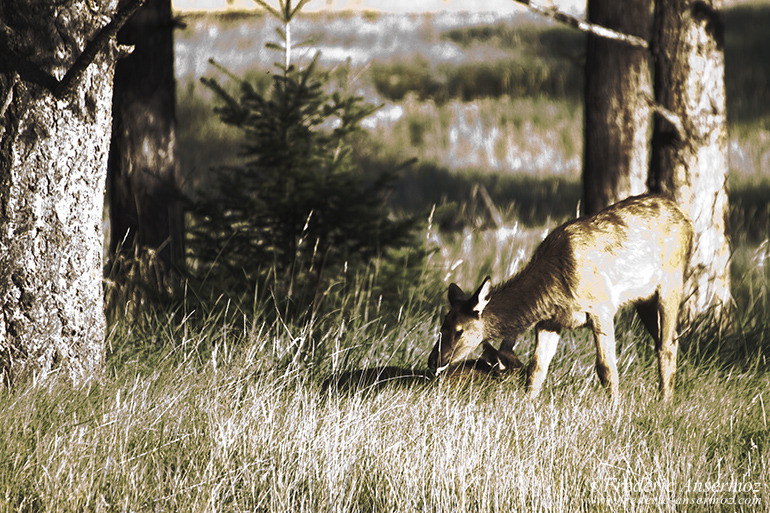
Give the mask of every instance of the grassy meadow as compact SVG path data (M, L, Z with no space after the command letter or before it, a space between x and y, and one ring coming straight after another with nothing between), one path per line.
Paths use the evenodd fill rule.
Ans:
M547 231L575 214L579 207L582 140L582 36L527 14L508 18L491 15L309 15L297 20L295 38L312 38L336 84L383 106L367 123L367 137L355 151L363 170L395 169L414 157L417 162L402 169L390 199L394 212L423 218L419 235L429 255L418 276L398 285L399 297L384 300L378 287L379 263L345 276L319 294L327 307L298 321L271 308L269 290L255 290L253 304L238 303L223 295L212 305L190 299L174 309L116 321L107 339L107 367L103 380L72 389L53 374L24 389L0 390L0 511L406 511L770 511L770 435L765 394L770 388L766 341L770 335L770 174L770 5L733 7L726 12L727 77L730 129L732 273L735 310L730 328L720 331L707 324L683 327L675 398L670 405L657 401L657 370L652 341L631 312L620 312L616 325L621 398L613 409L595 375L593 343L586 329L564 334L540 399L528 400L517 378L430 380L423 374L446 307L446 286L453 281L470 290L488 273L496 283L520 269ZM206 62L211 57L235 74L263 83L274 57L262 48L275 26L263 16L192 16L177 36L179 152L188 191L206 183L208 168L239 159L239 135L215 118L209 92L197 82L201 75L228 78ZM534 341L529 333L514 348L526 362ZM295 58L310 60L305 48Z

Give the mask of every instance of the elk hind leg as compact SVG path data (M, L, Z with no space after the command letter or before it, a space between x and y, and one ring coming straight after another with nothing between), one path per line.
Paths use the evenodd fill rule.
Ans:
M613 400L618 400L619 378L617 364L614 330L614 320L612 315L606 313L599 315L591 315L591 321L596 347L597 354L596 359L596 371L601 383L608 391Z
M657 351L660 382L660 392L663 400L670 400L673 395L674 381L678 348L678 341L675 332L681 298L681 289L675 287L664 294L661 292L658 311L660 316L660 337L656 347Z

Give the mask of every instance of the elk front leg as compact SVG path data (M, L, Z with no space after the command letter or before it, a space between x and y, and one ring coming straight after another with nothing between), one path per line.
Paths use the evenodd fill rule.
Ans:
M555 354L560 338L558 333L538 328L536 334L536 345L528 370L526 387L529 396L533 398L538 396L545 378L550 363Z
M514 338L507 338L503 339L503 340L500 347L500 351L508 352L513 353L513 348L517 340L514 336Z
M596 347L596 370L601 383L608 391L613 400L617 401L618 397L619 379L617 365L614 331L614 320L612 314L602 313L604 314L590 316Z

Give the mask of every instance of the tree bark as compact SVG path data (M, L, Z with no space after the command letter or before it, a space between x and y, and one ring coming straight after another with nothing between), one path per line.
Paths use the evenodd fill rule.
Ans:
M104 24L117 3L112 0L71 0L52 2L41 0L0 0L0 27L1 31L0 86L5 108L0 119L0 373L6 383L18 383L55 369L77 382L99 373L103 362L105 327L102 284L102 214L111 122L111 106L114 45L100 51L65 95L58 99L50 87L25 77L47 74L56 83L81 53L88 39ZM10 57L23 64L21 72L12 65Z
M583 168L584 212L590 215L626 197L645 192L649 160L649 109L644 95L649 96L651 90L648 55L646 50L589 33L587 39L585 74L584 154ZM587 4L588 22L646 39L649 32L651 0L589 0Z
M148 257L152 272L140 278L158 292L171 288L175 268L182 264L184 253L183 239L184 235L183 212L178 192L178 167L175 155L176 105L173 53L173 20L170 0L148 0L126 24L118 35L119 43L135 46L132 55L119 61L115 75L114 113L109 165L109 193L111 228L110 255L114 258L125 256L124 263ZM126 276L116 276L117 281L125 280Z
M721 0L669 0L655 2L652 47L655 63L654 89L656 102L679 118L681 130L658 115L654 125L649 184L650 190L670 193L693 221L695 237L691 260L691 274L687 284L686 314L689 319L713 309L720 313L730 303L729 244L726 235L726 219L728 212L728 199L726 189L727 165L727 138L724 75L723 26L721 15Z

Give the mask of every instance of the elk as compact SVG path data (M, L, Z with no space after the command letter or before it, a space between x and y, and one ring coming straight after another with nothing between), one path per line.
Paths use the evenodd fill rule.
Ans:
M429 368L437 374L464 358L480 344L490 340L502 340L501 351L511 351L519 335L534 327L536 331L536 344L527 370L526 387L531 398L538 396L560 339L559 330L590 326L596 346L596 370L600 381L615 402L618 396L618 377L614 331L614 316L620 307L629 303L634 304L643 324L654 339L657 354L661 396L665 400L672 398L678 345L675 331L688 261L692 247L693 231L691 222L672 200L660 195L643 195L626 199L590 216L578 218L554 229L539 246L528 264L516 275L494 288L488 276L471 297L467 297L457 285L451 284L447 292L451 308L442 325L439 338L429 357Z
M523 365L519 359L513 352L506 349L495 349L489 342L482 341L483 351L479 359L467 360L454 363L450 365L443 371L450 379L457 380L493 377L500 378L518 375L523 370Z

